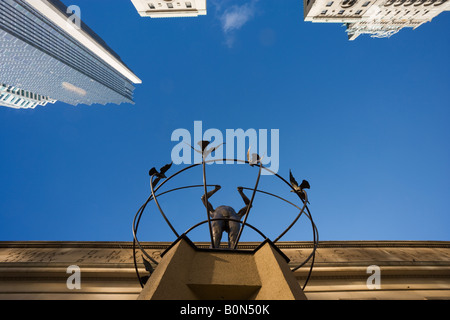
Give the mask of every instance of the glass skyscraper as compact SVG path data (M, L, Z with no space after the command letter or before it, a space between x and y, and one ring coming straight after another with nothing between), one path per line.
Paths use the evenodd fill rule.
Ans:
M25 93L20 104L14 107L20 108L26 105L30 106L29 102L38 102L32 97L44 97L49 102L60 101L73 105L84 104L89 105L115 103L113 104L133 103L134 84L141 83L140 79L128 68L117 54L97 35L83 23L76 24L66 6L58 0L0 0L0 83L3 89L3 100L9 94L20 92ZM5 101L0 100L0 105L9 106Z

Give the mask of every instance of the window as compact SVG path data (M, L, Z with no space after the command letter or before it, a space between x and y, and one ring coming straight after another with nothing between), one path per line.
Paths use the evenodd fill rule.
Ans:
M192 6L191 2L186 2L186 7L188 8L192 8Z
M151 2L149 5L150 9L155 9L155 7Z
M355 14L357 15L360 15L362 11L363 10L358 10L358 12L357 10Z
M365 2L362 6L364 7L367 7L370 3L370 1Z
M340 15L342 15L345 11L346 10L341 10L337 13Z
M331 2L328 2L326 6L329 7L331 7L332 6L334 2L333 1L329 1Z
M323 15L325 15L327 12L327 10L324 10L320 13Z
M171 3L167 3L167 7L169 8L173 8L173 4Z

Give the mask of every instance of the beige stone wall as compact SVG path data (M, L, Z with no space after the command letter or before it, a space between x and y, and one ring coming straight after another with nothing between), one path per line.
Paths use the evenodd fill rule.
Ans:
M321 242L316 255L315 266L305 291L307 299L413 299L417 300L430 299L450 299L450 242L419 242L399 241L347 242ZM132 243L127 242L0 242L0 299L136 299L141 291L133 263ZM302 242L283 242L276 245L291 259L290 266L294 267L303 261L312 252L311 244ZM72 264L81 268L81 289L68 290L66 282L71 274L65 273ZM380 267L380 289L372 289L367 286L367 281L371 274L366 271L371 264ZM162 252L168 247L170 243L144 243L145 248L157 261ZM309 272L309 266L304 266L294 274L302 286ZM256 248L257 243L246 243L239 247L244 250ZM142 275L146 273L139 253L140 271ZM206 248L209 244L196 244Z

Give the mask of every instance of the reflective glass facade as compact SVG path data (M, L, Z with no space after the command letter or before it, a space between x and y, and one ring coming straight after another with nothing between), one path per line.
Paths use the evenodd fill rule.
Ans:
M0 83L15 87L73 105L84 104L109 104L133 103L133 83L96 55L32 7L25 0L0 0ZM89 30L92 38L108 52L113 53L106 44Z

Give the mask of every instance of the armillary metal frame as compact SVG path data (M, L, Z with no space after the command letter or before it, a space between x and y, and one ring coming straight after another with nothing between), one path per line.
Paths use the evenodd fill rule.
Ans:
M237 159L215 159L207 160L203 159L201 163L196 163L182 169L168 177L155 187L152 185L156 174L152 175L150 183L151 189L151 194L134 216L132 229L133 235L133 257L136 273L141 287L145 287L139 273L136 257L136 244L144 256L150 260L153 264L158 265L158 262L146 252L138 239L137 235L140 222L143 214L149 202L154 201L159 211L170 228L178 239L180 236L172 225L159 204L158 197L180 190L203 187L205 195L205 203L207 203L207 187L211 187L216 186L206 184L206 164L217 162L231 162L229 161L244 163L248 164L252 166L259 167L258 177L254 188L243 187L243 189L253 191L252 196L243 221L233 219L217 218L212 220L207 209L207 220L201 221L182 234L186 235L194 229L201 225L208 223L211 237L211 247L214 248L214 243L212 234L211 221L222 220L234 221L242 224L236 241L233 249L237 248L242 232L246 225L258 233L264 240L269 240L262 232L255 227L246 222L256 193L261 193L281 200L297 208L300 212L293 221L272 243L278 242L297 222L303 214L309 219L312 227L313 239L313 248L311 254L299 265L291 269L293 273L311 261L309 272L302 289L306 287L311 275L315 260L315 256L319 241L318 231L308 207L308 198L302 199L290 183L278 174L265 167L259 162L255 163ZM258 187L262 169L266 170L287 184L298 197L303 205L300 207L282 197L263 190L259 190ZM156 194L161 187L181 173L201 165L203 168L203 185L191 185L175 188Z

